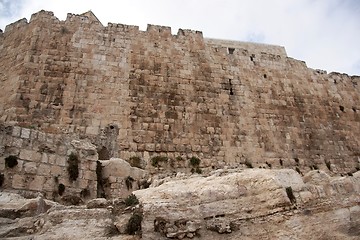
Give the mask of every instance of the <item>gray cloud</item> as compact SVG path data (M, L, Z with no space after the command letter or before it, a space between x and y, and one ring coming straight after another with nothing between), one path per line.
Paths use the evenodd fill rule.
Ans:
M203 31L205 37L229 39L244 41L254 41L285 46L289 56L306 61L309 67L360 75L360 0L299 0L295 1L281 0L180 0L135 0L113 1L105 0L101 1L91 0L86 1L70 0L55 1L41 0L0 0L0 28L4 29L4 25L24 17L29 19L31 14L42 9L53 11L57 17L63 20L68 12L81 13L91 9L103 23L111 22L138 25L142 30L146 29L147 23L170 26L175 34L178 28L186 28Z

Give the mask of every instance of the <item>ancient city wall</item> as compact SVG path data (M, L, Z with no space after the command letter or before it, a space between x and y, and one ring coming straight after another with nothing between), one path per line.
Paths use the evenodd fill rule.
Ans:
M284 47L203 38L202 32L180 29L176 35L171 35L171 28L149 25L147 31L140 31L138 27L119 24L108 24L105 28L91 12L81 15L69 14L65 21L60 21L50 12L43 11L33 15L30 21L22 20L8 26L0 38L0 80L2 89L0 113L2 121L52 134L75 134L90 141L97 146L100 158L119 157L126 159L138 155L150 169L152 156L164 155L172 159L196 156L202 160L200 166L203 170L229 166L276 168L290 167L302 172L319 168L332 173L346 174L359 170L360 146L360 109L359 78L336 73L329 74L307 68L306 63L287 57Z
M0 125L1 134L0 139L1 146L0 151L2 157L0 166L2 178L1 187L6 189L10 189L30 195L37 192L41 192L49 199L59 200L68 196L72 198L66 200L73 201L78 201L84 199L93 198L97 196L97 181L96 168L98 155L95 147L86 142L58 134L44 133L38 130L8 125ZM78 174L71 178L69 174L69 168L76 167ZM72 155L76 160L76 165L69 166L69 157Z

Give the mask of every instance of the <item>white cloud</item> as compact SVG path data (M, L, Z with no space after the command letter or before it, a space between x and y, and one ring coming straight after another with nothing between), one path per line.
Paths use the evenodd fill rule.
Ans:
M203 31L205 37L220 38L247 41L257 41L285 46L289 56L306 61L309 67L324 69L330 71L337 71L360 75L360 0L299 0L295 1L281 0L176 0L131 0L115 1L105 0L101 1L91 0L86 1L74 0L20 0L0 0L0 15L6 17L0 17L0 28L4 29L4 25L24 17L29 19L31 14L42 9L53 11L58 18L65 19L68 12L75 13L82 13L91 9L105 25L109 22L137 25L144 30L148 23L162 25L171 26L174 34L178 28L187 28ZM7 11L12 13L7 15L1 14Z

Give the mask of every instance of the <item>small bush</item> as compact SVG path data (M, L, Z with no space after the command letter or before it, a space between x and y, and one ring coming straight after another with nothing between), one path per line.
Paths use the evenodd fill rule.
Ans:
M17 156L11 155L5 158L5 163L6 167L11 168L16 167L14 166L18 165L18 161L17 158L18 160Z
M130 156L128 163L129 161L129 164L133 167L141 168L141 158L137 156L132 156L131 158Z
M68 158L68 165L67 170L69 175L69 179L72 181L78 180L77 179L79 175L79 160L77 154L73 153L71 153Z
M4 174L0 174L0 186L1 188L4 183L5 179Z
M149 187L151 184L151 182L146 180L140 180L142 181L138 181L139 190L140 189L144 189L149 188Z
M183 161L184 159L180 156L179 156L175 158L177 159L175 160L179 161Z
M189 161L190 161L190 165L194 167L198 167L200 164L201 160L199 158L192 156L194 157L191 157Z
M161 162L167 162L168 160L168 158L164 156L156 156L152 158L151 161L152 166L157 167L158 167Z
M89 189L85 188L86 189L81 190L80 195L82 198L86 198L90 196L90 192Z
M125 178L125 183L128 190L132 189L132 185L135 180L130 176L129 176Z
M247 161L246 159L245 164L248 168L253 168L253 167L252 163L248 160Z
M134 206L138 204L139 202L138 198L135 196L137 195L131 194L126 198L125 198L124 202L126 206Z
M65 185L60 183L58 186L58 193L61 197L62 196L65 190Z
M142 215L139 213L134 213L129 220L126 227L126 233L132 235L134 235L140 232L141 230Z

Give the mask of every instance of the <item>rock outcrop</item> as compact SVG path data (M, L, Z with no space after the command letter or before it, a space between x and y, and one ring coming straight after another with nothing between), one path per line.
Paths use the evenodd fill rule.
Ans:
M322 171L312 171L302 178L296 171L286 169L278 170L250 169L242 172L232 173L222 176L197 177L185 180L169 181L155 188L151 188L134 192L143 205L144 217L142 227L144 239L178 239L191 238L211 240L220 239L360 239L360 172L356 173L352 176L332 178Z
M46 211L39 212L39 203L41 203L41 198L33 199L26 199L16 194L2 192L0 195L0 239L32 239L43 240L60 239L64 240L77 239L100 239L127 240L135 240L141 238L137 235L132 235L126 234L127 226L130 217L135 208L126 208L121 200L115 200L109 201L102 199L93 200L88 206L64 206L54 202L44 200Z
M183 239L204 239L208 240L227 239L347 239L355 240L360 238L360 171L345 177L331 177L320 171L311 171L302 178L297 172L288 169L278 170L250 169L239 172L216 171L213 175L207 177L197 176L188 179L168 181L156 187L135 191L140 203L132 196L132 202L128 204L129 199L94 199L89 201L86 206L65 206L43 199L41 195L35 199L26 199L16 194L4 192L0 193L0 238L5 239L100 239L127 240L144 239L148 240Z

